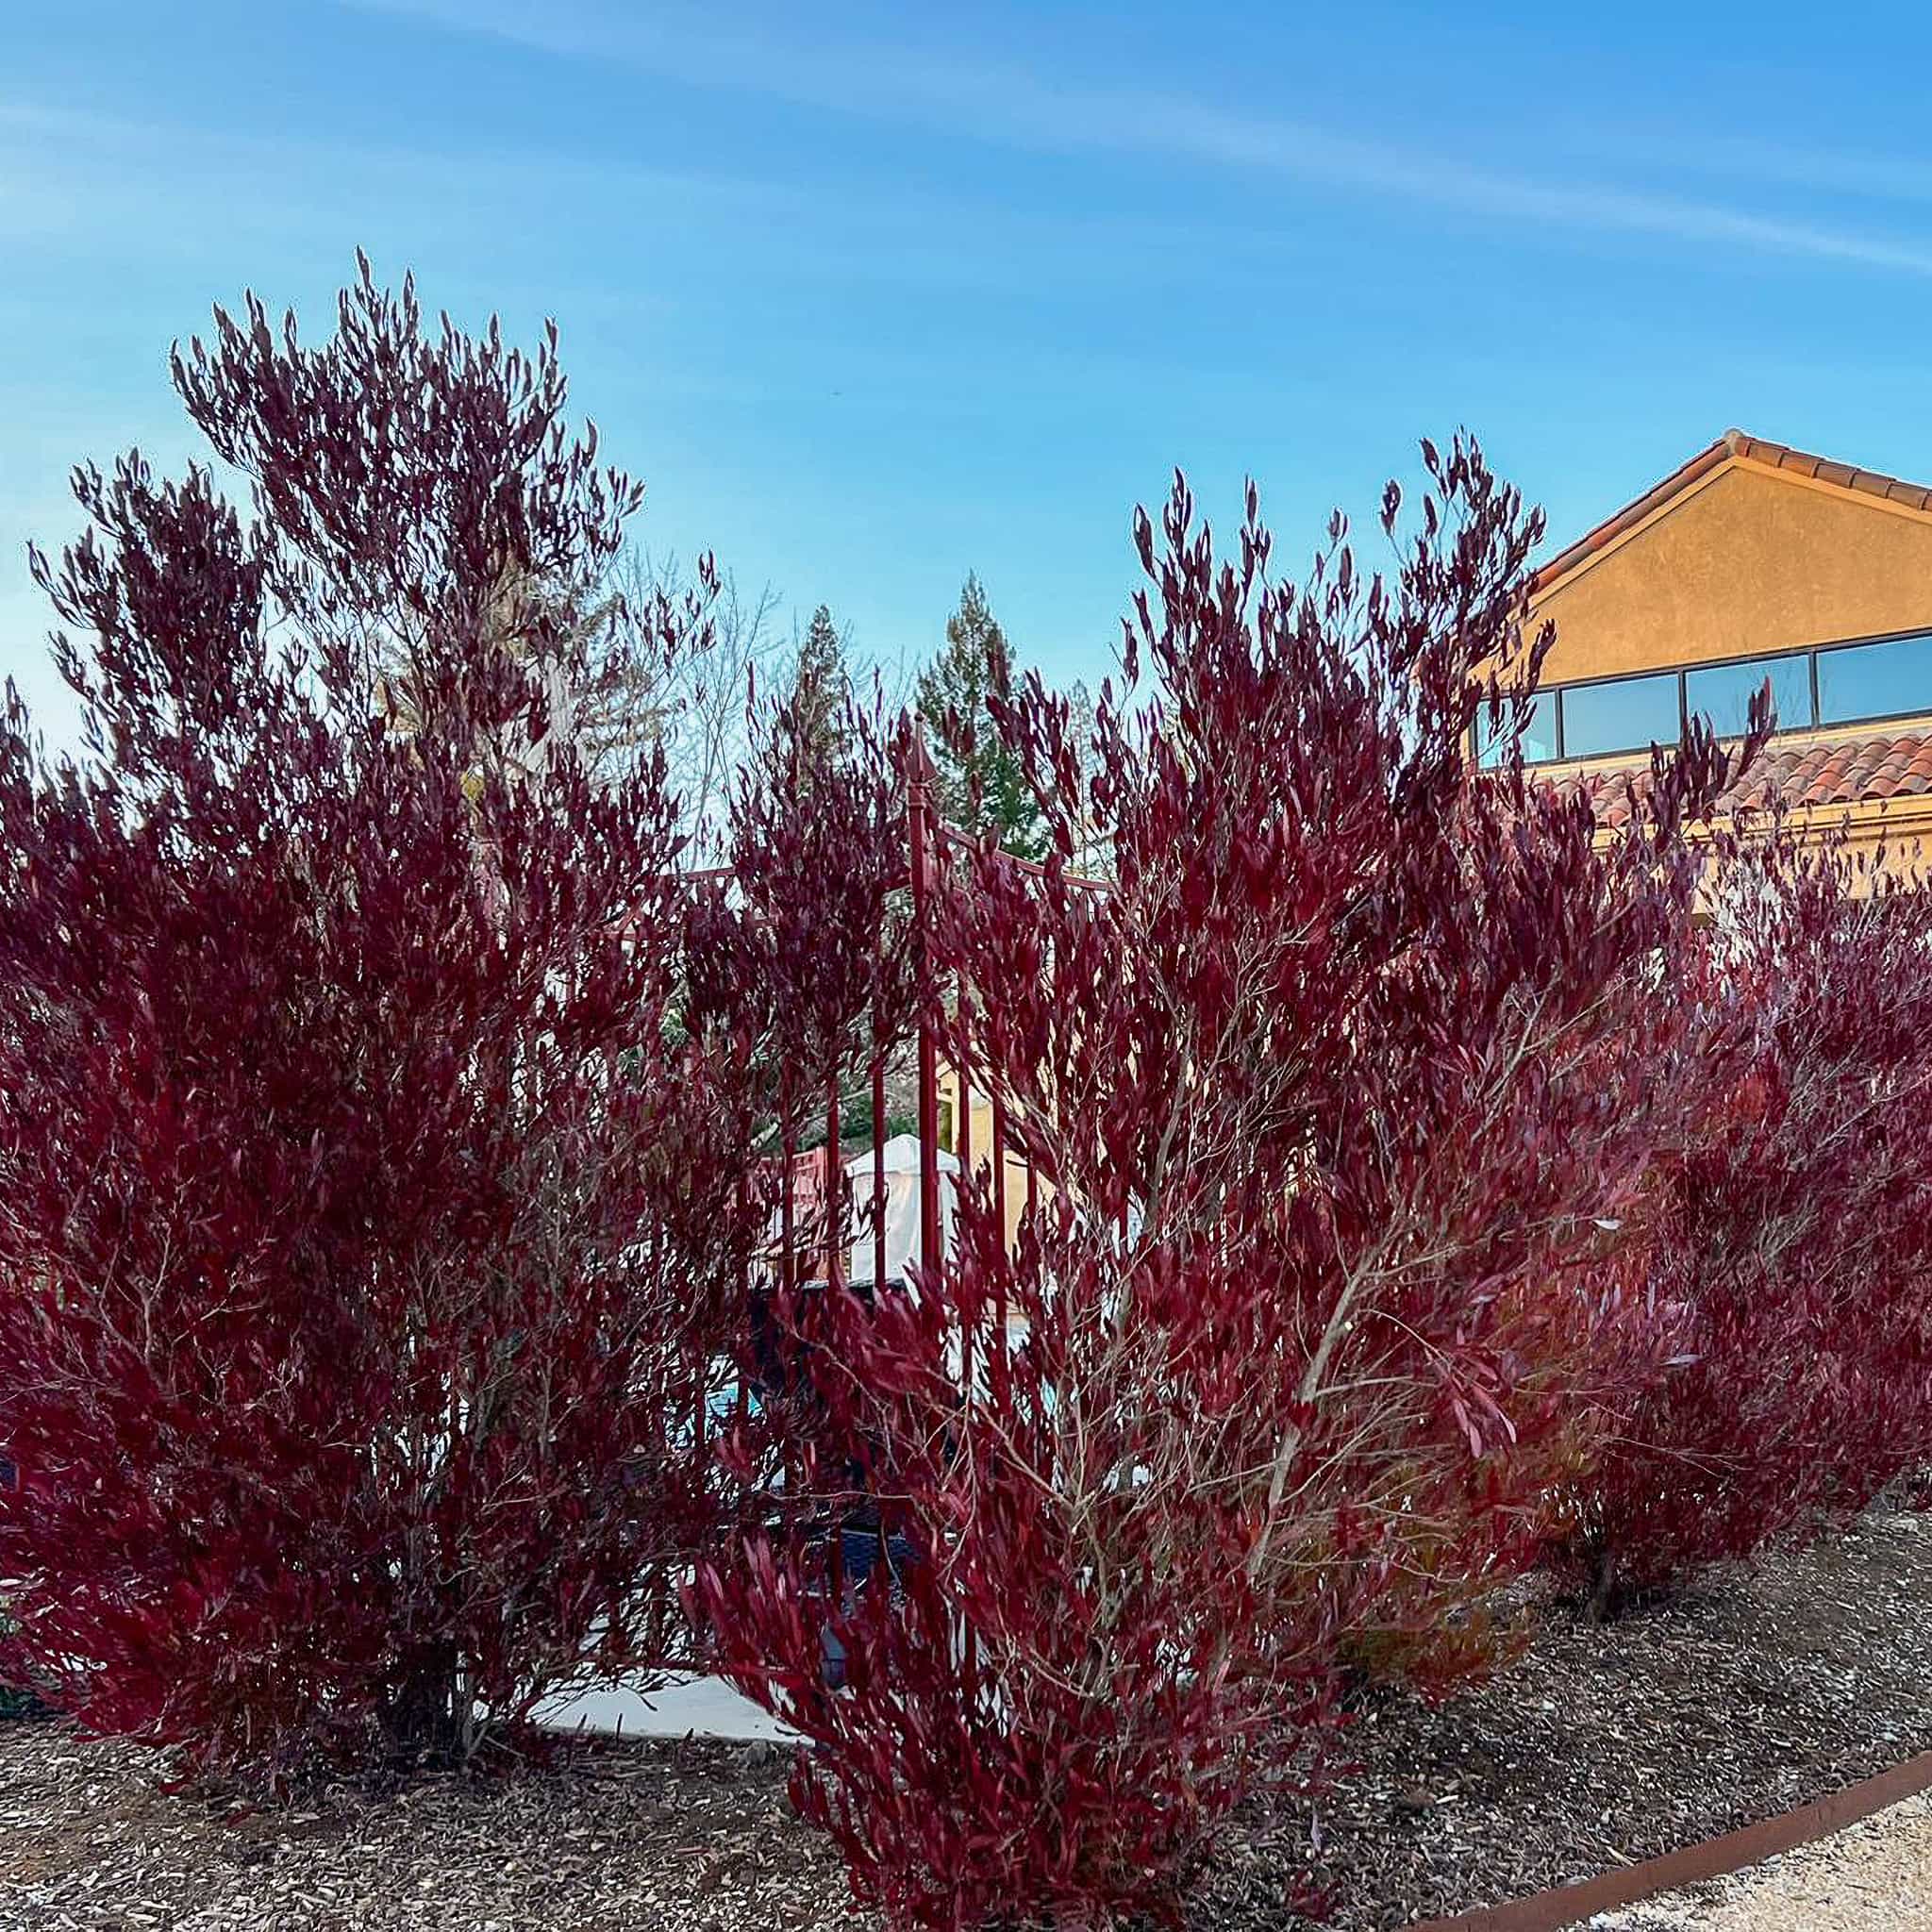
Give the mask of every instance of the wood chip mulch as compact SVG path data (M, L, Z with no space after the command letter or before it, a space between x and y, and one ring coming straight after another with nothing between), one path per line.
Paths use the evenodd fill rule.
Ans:
M1191 1916L1193 1932L1303 1932L1288 1902L1311 1881L1335 1887L1332 1932L1381 1932L1635 1862L1821 1796L1932 1745L1932 1518L1886 1513L1820 1549L1605 1630L1533 1602L1534 1645L1493 1681L1436 1709L1399 1691L1365 1703L1342 1745L1361 1772L1324 1799L1256 1807L1239 1821ZM784 1755L766 1746L691 1741L564 1749L550 1766L513 1775L338 1782L281 1810L242 1810L160 1790L166 1768L149 1752L83 1740L59 1722L0 1724L0 1932L780 1932L862 1925L834 1856L789 1809Z
M1197 1932L1281 1932L1306 1924L1283 1904L1308 1881L1334 1888L1329 1932L1380 1932L1536 1892L1661 1855L1803 1805L1932 1747L1932 1516L1875 1512L1841 1538L1693 1597L1600 1628L1553 1606L1527 1606L1536 1632L1528 1652L1493 1680L1432 1711L1409 1695L1384 1695L1359 1711L1341 1749L1362 1769L1325 1798L1242 1820L1191 1917Z
M569 1748L551 1768L506 1775L342 1782L312 1791L289 1808L250 1810L159 1790L162 1768L152 1752L81 1738L59 1722L0 1726L0 1927L6 1932L783 1932L849 1924L848 1891L838 1857L793 1816L784 1791L786 1754L771 1745L704 1742Z

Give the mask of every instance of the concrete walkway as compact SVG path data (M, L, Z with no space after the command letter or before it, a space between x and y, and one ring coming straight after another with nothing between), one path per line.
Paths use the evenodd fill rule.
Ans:
M791 1742L796 1736L723 1682L711 1677L677 1677L647 1699L625 1684L600 1686L552 1698L537 1708L534 1721L547 1729L568 1732L580 1730L627 1737L698 1737L753 1741Z
M1833 1836L1722 1880L1591 1920L1591 1932L1932 1932L1932 1792L1901 1803Z

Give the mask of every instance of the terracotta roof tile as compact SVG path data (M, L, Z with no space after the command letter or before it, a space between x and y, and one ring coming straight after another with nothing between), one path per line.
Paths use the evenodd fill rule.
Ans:
M1671 475L1564 549L1537 573L1535 589L1545 589L1723 462L1737 457L1861 491L1920 510L1932 511L1932 488L1812 455L1731 428Z
M1720 810L1739 806L1757 810L1768 808L1775 795L1791 808L1820 809L1913 797L1932 797L1932 732L1779 748L1774 742L1720 802ZM1640 798L1649 784L1647 766L1633 773L1611 771L1586 772L1554 781L1566 797L1584 787L1597 802L1600 820L1609 827L1623 824L1630 813L1625 780L1633 779Z

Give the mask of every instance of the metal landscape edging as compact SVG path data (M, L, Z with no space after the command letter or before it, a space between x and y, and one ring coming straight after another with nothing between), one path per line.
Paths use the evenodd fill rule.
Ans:
M1658 1857L1512 1901L1412 1924L1408 1932L1561 1932L1604 1912L1633 1906L1657 1895L1735 1873L1824 1838L1899 1802L1932 1789L1932 1750L1795 1809L1770 1817Z

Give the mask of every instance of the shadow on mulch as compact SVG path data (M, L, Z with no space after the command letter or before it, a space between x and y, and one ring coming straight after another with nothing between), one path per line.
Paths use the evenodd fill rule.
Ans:
M1932 1591L1932 1517L1875 1513L1842 1537L1803 1555L1784 1556L1708 1591L1600 1627L1550 1602L1524 1606L1536 1626L1532 1648L1491 1681L1434 1708L1403 1691L1378 1693L1359 1709L1340 1751L1362 1770L1331 1794L1246 1815L1189 1916L1195 1932L1283 1932L1308 1924L1287 1903L1310 1884L1334 1888L1330 1932L1382 1932L1571 1882L1677 1849L1811 1801L1932 1746L1932 1631L1923 1610Z

